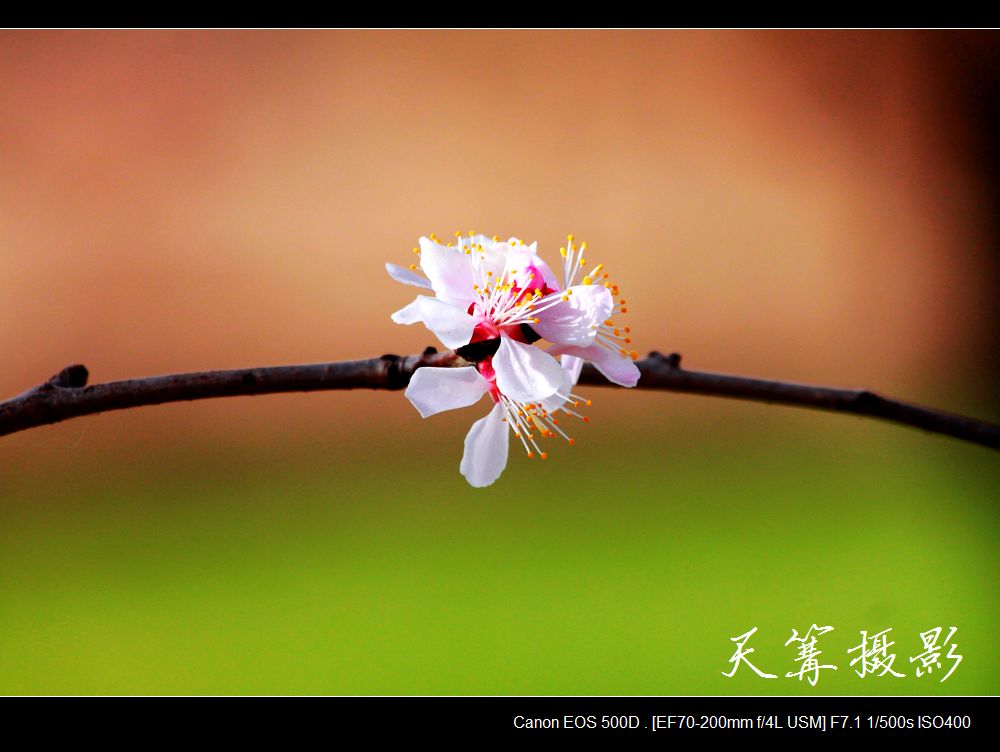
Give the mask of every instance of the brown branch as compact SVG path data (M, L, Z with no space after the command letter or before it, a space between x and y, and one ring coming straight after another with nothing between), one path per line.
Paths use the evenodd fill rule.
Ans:
M385 355L366 360L174 374L86 386L89 371L82 365L69 366L43 384L0 404L0 436L85 415L155 404L211 398L279 393L355 389L399 390L406 387L415 369L426 366L448 367L468 364L452 351L440 353L429 347L422 355L408 356ZM1000 425L888 398L866 390L843 389L687 370L680 367L680 355L665 356L655 352L637 364L642 374L637 388L725 397L810 408L873 417L959 438L996 449L1000 448ZM610 385L590 364L585 365L578 383L594 386Z

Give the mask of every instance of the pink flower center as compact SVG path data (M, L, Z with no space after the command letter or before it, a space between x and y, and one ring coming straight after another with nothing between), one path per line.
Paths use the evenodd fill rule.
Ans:
M515 290L523 290L529 293L533 293L536 289L541 291L543 295L556 291L549 288L545 282L543 274L538 268L533 265L528 265L523 269L522 278L526 275L529 281L523 288L514 287Z
M495 403L500 402L500 393L496 383L496 374L492 364L492 356L490 356L475 364L479 372L487 381L489 385L488 393Z
M512 272L509 282L506 273L502 282L496 282L492 288L488 285L483 288L476 287L479 299L468 306L467 313L478 319L468 344L458 349L459 354L471 362L480 363L493 355L499 346L499 339L504 336L521 343L532 344L541 338L531 327L532 320L526 317L524 306L530 311L532 301L558 291L548 286L541 271L535 265L527 265L517 273L518 282L514 282Z

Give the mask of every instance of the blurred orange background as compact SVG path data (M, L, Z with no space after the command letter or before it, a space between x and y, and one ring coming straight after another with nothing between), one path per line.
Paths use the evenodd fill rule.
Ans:
M638 348L682 351L690 367L876 388L954 408L984 407L993 383L981 355L992 350L995 292L989 202L983 200L984 175L952 59L983 59L992 49L988 33L673 31L150 31L6 31L0 38L0 259L0 347L14 366L0 369L0 392L14 394L73 362L87 363L95 381L182 370L328 360L418 350L434 340L428 332L393 325L387 315L411 298L382 271L384 261L406 262L419 234L474 230L539 241L542 254L553 258L567 231L587 240L595 260L605 261L629 299ZM155 432L159 441L239 420L245 404L171 407L173 421L154 411L89 421L88 441ZM311 398L256 400L262 420L281 414L289 429L323 419ZM343 400L337 416L360 420L384 408L384 400Z

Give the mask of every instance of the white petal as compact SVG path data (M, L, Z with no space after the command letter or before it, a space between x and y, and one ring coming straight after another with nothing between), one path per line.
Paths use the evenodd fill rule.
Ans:
M420 299L427 296L418 296L415 300L403 308L397 311L391 315L391 319L395 322L400 324L409 325L422 321L422 317L420 311Z
M454 349L469 344L475 325L475 320L462 307L449 303L437 298L432 298L425 296L418 296L417 301L419 308L420 318L428 329L432 331L446 347Z
M385 266L388 273L393 279L404 284L430 289L432 284L424 277L412 270L392 263L386 263Z
M500 279L504 273L507 263L507 246L503 243L495 243L491 239L483 245L483 251L473 251L471 258L474 269L474 278L479 279L485 279L489 277Z
M548 266L534 251L536 244L530 246L512 245L508 252L506 268L509 275L513 272L512 277L522 288L530 281L529 274L541 274L542 279L551 290L559 290L559 285L557 279L552 271Z
M562 355L560 359L562 366L570 376L572 384L576 384L580 375L584 361L583 359L577 356L569 355Z
M502 421L505 414L502 405L496 404L491 412L473 425L465 439L463 456L460 466L460 472L473 487L483 487L492 484L500 475L506 466L508 454L508 424Z
M465 241L465 245L469 245L473 246L477 245L481 245L485 248L486 247L494 242L492 238L480 233L467 238Z
M538 324L532 324L532 328L543 338L557 344L587 347L593 344L599 325L610 317L614 304L614 300L609 290L599 285L580 285L569 288L568 300L558 302L548 309L537 311ZM539 307L545 304L540 302Z
M493 356L492 364L496 374L496 384L502 394L522 402L540 401L554 394L563 383L566 373L553 357L539 348L516 341L503 336L497 353Z
M502 273L505 259L506 244L496 242L484 235L478 234L473 236L462 236L457 241L457 247L464 253L467 249L472 251L469 257L472 263L476 265L485 253L489 257L495 257L499 255L500 261L499 268L488 267L498 275Z
M423 237L419 240L421 252L421 266L438 298L467 307L476 297L473 287L474 282L471 257L456 248L450 248Z
M598 370L611 382L626 387L634 387L638 381L641 374L635 364L630 357L619 354L599 345L594 345L587 348L583 348L572 346L554 346L547 351L553 355L569 355L582 358L593 363Z
M545 399L541 400L541 408L549 413L554 413L566 403L568 396L572 390L575 383L575 379L572 373L563 367L562 379L556 393Z
M466 407L475 403L488 391L489 386L487 381L473 366L460 368L421 367L414 373L406 390L405 395L424 418L446 410Z

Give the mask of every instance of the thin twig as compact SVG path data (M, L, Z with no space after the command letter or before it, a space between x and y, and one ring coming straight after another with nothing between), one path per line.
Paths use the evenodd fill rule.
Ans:
M76 417L115 410L173 402L222 397L279 393L355 389L399 390L406 387L415 369L426 366L449 367L468 364L452 351L440 353L429 347L423 354L411 356L384 355L373 359L315 364L185 373L87 385L88 371L83 365L71 365L44 383L0 405L0 436ZM1000 425L884 397L867 390L845 389L759 379L681 369L679 355L664 356L655 352L637 363L642 374L637 388L743 399L873 417L947 435L1000 450ZM610 385L590 364L585 365L578 383L593 386Z

